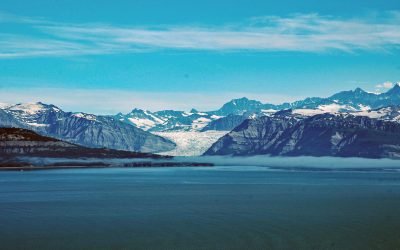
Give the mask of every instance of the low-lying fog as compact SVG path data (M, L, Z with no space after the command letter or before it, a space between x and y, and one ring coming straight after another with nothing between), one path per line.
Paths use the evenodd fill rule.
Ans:
M98 166L110 165L115 167L122 166L127 163L138 162L152 162L201 163L210 163L216 166L244 167L249 166L267 167L273 169L306 170L363 170L387 170L400 171L400 160L388 159L347 158L331 157L281 157L259 156L247 157L200 156L196 157L175 157L172 159L116 159L88 158L65 159L59 158L55 159L49 158L31 158L21 157L20 160L29 162L35 165L59 164L64 162L65 166L71 165L75 165L79 163L89 163L93 166L99 164Z
M263 156L241 157L234 157L226 156L228 157L214 156L203 156L201 157L175 157L175 161L195 161L211 163L221 166L259 166L275 168L313 168L317 169L321 168L330 169L360 168L361 169L365 168L374 169L400 169L400 160L390 159L378 159L356 158L323 157L277 157Z

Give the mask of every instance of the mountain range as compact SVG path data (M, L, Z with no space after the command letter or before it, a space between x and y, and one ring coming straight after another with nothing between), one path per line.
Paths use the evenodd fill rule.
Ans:
M174 143L162 137L150 133L120 121L110 116L99 116L90 114L66 112L55 106L39 102L37 103L30 103L11 105L4 108L0 111L0 125L3 127L17 127L30 129L40 134L64 140L73 143L90 147L103 147L112 149L145 152L158 152L171 150L175 147Z
M194 109L189 112L168 110L153 112L147 110L135 109L129 113L125 114L120 113L115 116L116 119L133 125L144 130L152 132L179 131L202 131L213 130L230 131L246 119L252 117L267 115L281 110L288 109L296 110L295 112L311 113L340 112L355 112L366 111L383 108L384 107L400 105L400 87L397 83L393 88L386 92L381 94L367 92L359 88L349 91L343 91L326 98L312 97L290 103L276 104L265 103L255 100L251 100L245 97L238 99L234 99L226 103L219 110L200 112Z
M246 98L235 99L225 103L219 110L201 112L194 109L190 111L163 110L154 112L135 108L130 112L125 114L121 113L114 115L97 115L78 112L66 112L53 105L41 103L23 103L12 105L1 104L0 109L0 127L14 127L30 129L42 135L49 136L72 143L90 147L157 153L181 155L199 155L207 151L207 155L225 151L217 148L214 143L220 145L224 138L223 145L227 145L226 136L232 136L233 132L249 121L256 121L264 119L282 119L282 109L286 115L290 113L289 117L306 122L308 118L325 114L329 114L343 121L352 117L365 117L369 119L396 123L400 121L400 87L397 83L393 88L384 93L379 94L367 92L359 88L349 91L343 91L326 98L312 97L290 103L274 104L264 103ZM265 150L258 153L271 153ZM256 151L251 151L254 155Z
M349 157L382 158L386 157L393 158L400 158L400 123L371 118L364 116L356 116L349 114L332 114L326 113L307 117L292 113L290 109L286 111L278 112L271 116L265 116L254 119L248 119L230 132L221 138L206 151L204 155L234 155L238 156L261 155L284 156L330 156Z

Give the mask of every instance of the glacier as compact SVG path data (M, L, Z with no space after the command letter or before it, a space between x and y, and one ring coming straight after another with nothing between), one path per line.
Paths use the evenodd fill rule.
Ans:
M175 143L177 145L175 149L168 151L160 153L161 155L182 156L200 156L209 148L220 138L230 131L220 131L210 130L202 132L195 131L159 132L153 132L155 134L168 139Z

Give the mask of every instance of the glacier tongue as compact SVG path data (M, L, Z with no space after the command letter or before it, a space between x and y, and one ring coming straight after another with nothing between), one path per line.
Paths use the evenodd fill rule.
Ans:
M172 141L178 146L173 150L161 153L162 155L181 156L197 156L201 155L209 148L220 138L230 131L216 131L210 130L205 132L191 131L165 132L154 132L153 134L159 135Z

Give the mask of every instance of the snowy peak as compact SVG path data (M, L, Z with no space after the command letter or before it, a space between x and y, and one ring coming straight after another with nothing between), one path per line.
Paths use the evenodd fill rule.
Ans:
M363 103L368 102L372 99L376 98L377 95L373 93L369 93L365 91L360 88L356 88L355 90L345 91L340 92L336 94L335 94L329 98L330 100L335 101L341 103L355 103L358 101Z
M395 95L400 96L400 87L399 83L396 83L393 88L389 90L389 91L385 93L387 96L391 96Z
M368 93L359 87L357 87L353 92L356 94L361 95L366 93Z
M353 91L344 91L334 95L327 99L332 101L336 101L337 103L351 105L356 108L361 105L368 106L373 109L384 107L392 105L400 105L400 87L397 83L393 88L384 93L378 94L373 93L369 93L359 88Z
M224 104L220 109L215 112L216 114L225 116L231 114L236 114L240 115L246 112L250 112L257 111L261 110L264 106L260 101L252 100L249 99L245 97L238 99L234 99L229 102Z
M165 110L154 112L137 109L135 109L126 115L120 114L115 115L116 119L135 126L144 130L152 132L173 131L199 131L203 128L210 122L213 120L219 119L221 117L215 115L204 112L192 112L193 110L190 112L170 110Z
M45 104L41 102L34 102L30 103L21 103L14 105L8 107L3 110L12 115L21 122L34 127L44 127L49 126L50 123L54 123L64 115L64 112L56 106L52 105Z
M151 132L180 131L203 131L218 128L228 128L233 127L239 122L245 119L264 115L269 116L280 110L292 109L294 114L302 116L309 116L328 113L333 114L358 112L357 115L366 114L376 116L373 110L389 106L393 106L400 105L400 87L397 83L392 89L385 93L379 94L370 93L360 88L352 90L339 92L327 98L314 97L310 97L290 103L286 103L275 105L249 99L245 97L234 99L226 103L219 109L215 111L203 112L193 109L189 112L170 110L165 110L154 112L139 109L135 109L131 112L125 115L119 113L115 116L118 120L126 122L144 130Z
M28 114L33 115L38 113L47 111L51 110L57 112L61 111L59 108L53 105L43 104L45 103L39 102L33 102L31 103L20 103L15 105L9 106L5 109L12 111L17 111Z
M123 122L133 125L138 128L142 129L146 131L165 123L165 119L150 111L135 108L129 113L125 115L121 113L117 114L115 118Z
M136 108L132 110L129 114L138 116L139 115L143 116L147 116L152 112L145 110Z

